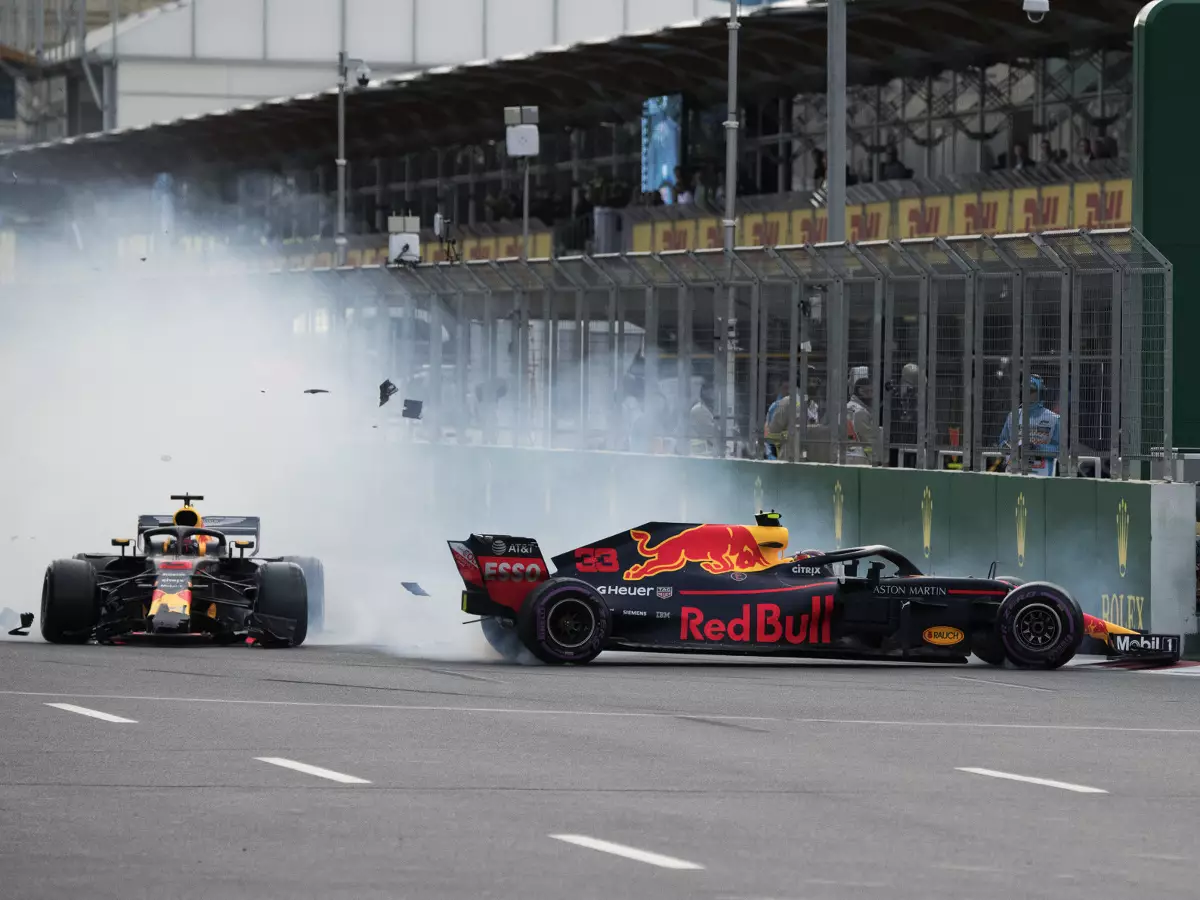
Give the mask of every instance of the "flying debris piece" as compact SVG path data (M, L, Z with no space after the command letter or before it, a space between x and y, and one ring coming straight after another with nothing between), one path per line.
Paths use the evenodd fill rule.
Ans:
M329 393L329 391L325 389L306 389L303 393L310 394L322 394Z
M411 593L417 596L430 596L418 583L412 582L402 582L402 586Z
M398 388L389 380L385 380L379 387L379 406L381 407L388 402L391 396L398 392Z
M424 402L417 400L405 399L402 412L403 418L420 419Z
M34 613L22 613L20 616L20 627L11 629L8 634L12 636L28 636L28 630L31 626L34 620Z

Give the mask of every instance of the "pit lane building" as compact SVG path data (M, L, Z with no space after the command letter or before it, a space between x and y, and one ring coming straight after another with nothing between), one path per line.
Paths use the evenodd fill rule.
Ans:
M533 164L534 255L719 246L716 221L722 179L726 22L720 16L599 40L379 78L348 96L349 229L357 262L379 260L389 212L411 212L427 224L438 211L455 221L465 258L510 256L518 224L519 165L504 155L503 107L535 104L540 110L543 149ZM1129 224L1132 206L1129 159L1132 115L1131 26L1141 0L1055 0L1052 23L1031 24L1012 0L989 0L953 5L917 0L854 0L849 10L850 180L848 223L853 240ZM241 238L293 266L326 262L335 223L336 91L327 90L190 115L158 126L145 123L10 150L2 158L19 180L48 179L60 185L114 180L150 192L169 173L177 228L195 238L235 226ZM824 212L812 193L821 183L825 97L825 9L817 2L787 0L748 11L741 32L740 243L797 243L822 239ZM674 178L673 165L644 171L647 124L669 134L667 157L702 185L692 206L658 205L651 195ZM127 236L146 230L131 220Z

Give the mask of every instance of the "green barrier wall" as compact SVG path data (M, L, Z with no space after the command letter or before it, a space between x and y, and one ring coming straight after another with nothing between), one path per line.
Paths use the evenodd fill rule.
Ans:
M407 445L402 453L423 476L404 487L404 497L389 501L413 515L425 515L454 533L430 535L437 542L466 536L470 531L512 533L539 539L548 557L650 520L749 522L760 507L781 511L793 551L881 543L896 547L929 573L985 576L993 560L1000 573L1031 580L1049 579L1071 590L1086 611L1129 627L1184 634L1195 632L1195 485L1074 479L1044 479L1006 475L696 459L585 452Z

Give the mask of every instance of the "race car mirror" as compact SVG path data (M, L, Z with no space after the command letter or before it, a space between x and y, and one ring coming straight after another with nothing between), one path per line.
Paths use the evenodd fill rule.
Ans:
M131 543L130 539L113 538L111 542L112 546L121 548L121 554L124 558L126 549Z
M249 540L237 540L233 542L240 552L240 558L244 558L246 550L250 549L254 546L254 542Z

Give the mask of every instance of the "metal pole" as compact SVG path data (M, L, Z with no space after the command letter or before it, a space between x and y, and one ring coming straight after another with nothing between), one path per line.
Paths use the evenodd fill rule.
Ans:
M739 127L738 114L737 72L738 58L738 31L740 27L738 19L738 0L730 0L729 41L728 106L727 120L724 124L726 131L726 185L725 218L723 223L725 230L725 250L730 251L734 248L736 239L735 231L736 225L735 214L737 167L738 131Z
M530 208L530 158L525 156L524 163L523 208L523 226L522 259L527 261L529 257L529 230Z
M337 207L336 259L338 267L346 265L346 171L345 124L345 98L347 74L347 55L344 49L338 53L338 153L336 161L338 198Z
M847 75L846 0L828 0L827 13L828 60L827 65L827 105L828 109L827 166L828 241L833 242L845 241L847 134L847 104L846 87Z
M732 253L736 243L736 206L738 163L738 32L740 28L737 0L730 0L728 79L728 111L726 123L726 188L724 227L724 245L726 253ZM731 356L729 351L732 340L730 325L735 315L736 292L733 283L734 264L730 258L727 305L725 321L718 324L718 341L723 364L721 373L714 372L714 377L721 377L716 390L718 410L716 418L719 422L719 432L716 444L716 457L725 458L730 402L726 389L730 375ZM690 373L684 373L680 376L690 380Z

